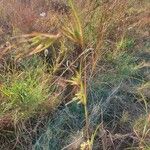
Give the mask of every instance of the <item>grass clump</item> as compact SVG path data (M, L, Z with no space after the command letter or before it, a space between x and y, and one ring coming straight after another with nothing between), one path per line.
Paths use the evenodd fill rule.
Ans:
M149 114L144 116L138 117L140 118L136 120L134 124L134 131L135 133L138 137L140 142L139 143L139 147L145 150L149 149L150 147L149 135L150 129L149 131L150 127L149 125L150 119L150 118Z
M4 114L10 113L15 121L17 121L21 119L26 119L33 115L34 114L39 111L39 107L48 97L50 93L50 89L48 87L48 81L50 81L50 76L45 73L46 66L41 64L42 63L35 60L39 58L32 58L34 59L36 63L36 67L35 67L33 62L33 66L29 66L26 69L27 65L24 65L24 69L22 71L18 72L14 70L13 71L15 72L11 73L11 71L9 74L5 75L1 74L1 86L0 90L1 96L1 107L0 111L1 116L6 115Z

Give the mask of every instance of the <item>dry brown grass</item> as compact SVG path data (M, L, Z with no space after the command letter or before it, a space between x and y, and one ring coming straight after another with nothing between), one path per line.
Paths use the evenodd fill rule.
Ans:
M126 122L130 123L129 112L125 110L123 104L131 105L128 99L132 101L134 97L139 97L143 100L137 103L143 107L142 110L148 112L148 95L146 82L140 81L145 79L137 79L137 82L144 82L140 88L133 91L130 88L132 81L139 77L134 77L135 73L140 67L136 61L137 67L135 67L135 61L132 65L132 54L136 55L135 49L140 51L144 46L143 42L149 35L149 31L147 31L149 23L149 12L147 2L135 0L128 1L122 0L110 0L102 2L95 0L74 1L75 6L70 3L69 7L63 3L56 1L51 1L47 3L40 0L32 0L30 4L21 3L17 1L8 0L10 2L2 1L4 7L3 12L7 17L8 15L14 30L18 29L24 33L30 33L20 36L16 36L12 44L7 47L2 49L0 56L2 57L8 52L16 51L17 57L22 59L20 60L29 59L48 48L53 51L49 59L51 63L48 65L49 73L52 78L49 83L49 87L56 86L55 92L50 95L41 106L48 110L52 105L55 109L60 103L60 97L63 92L66 94L61 97L64 102L70 105L70 99L78 100L84 106L86 119L79 122L84 122L83 128L84 132L82 142L77 146L85 150L87 146L92 145L93 146L92 136L95 130L95 125L93 128L89 128L90 121L87 104L92 105L88 98L88 94L86 90L91 87L88 83L100 74L102 78L101 80L98 79L96 84L103 90L103 85L105 85L111 93L107 93L109 97L102 97L102 99L106 100L106 105L113 107L111 111L115 113L111 122L114 126L109 128L104 123L108 121L103 119L103 115L99 107L97 111L99 111L98 115L102 117L98 124L100 124L100 131L96 129L97 146L99 149L99 145L105 149L113 148L114 149L128 147L128 144L137 146L140 140L145 138L141 137L141 132L143 137L148 131L144 129L141 131L141 125L148 127L145 123L140 125L135 123L135 133L131 126L124 127ZM115 117L120 117L118 113L122 113L121 120L116 123ZM93 97L98 97L104 91L100 91L99 95L93 94ZM67 81L71 82L73 87L70 88ZM9 122L9 117L4 116L5 120ZM116 92L124 93L124 95L117 95ZM39 16L42 12L47 13L43 16ZM127 90L120 85L126 85ZM140 109L136 103L135 109ZM59 116L60 120L67 118ZM71 95L72 96L66 99L67 95ZM60 138L63 133L60 130ZM126 134L128 130L127 127L131 130ZM61 139L56 139L55 143L58 141ZM20 34L18 31L14 34ZM117 108L119 111L114 112ZM54 44L58 44L56 48ZM75 73L77 76L73 77ZM118 106L116 102L120 104Z
M32 0L30 3L26 2L22 2L24 3L14 0L15 1L9 0L6 2L7 1L2 1L1 7L3 7L3 14L10 19L11 22L14 28L14 30L17 29L21 30L24 33L30 33L34 31L47 32L49 32L49 30L56 29L54 26L58 26L58 20L61 15L58 15L62 12L67 13L68 11L63 3L62 4L57 3L54 5L51 1L47 3L45 0L45 2L40 0ZM47 15L43 16L40 16L41 12L42 14L43 12Z

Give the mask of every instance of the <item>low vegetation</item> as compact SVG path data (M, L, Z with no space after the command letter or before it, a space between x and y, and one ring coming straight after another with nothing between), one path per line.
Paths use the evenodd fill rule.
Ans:
M150 62L149 25L150 21L149 14L149 2L146 0L110 0L106 1L100 0L75 0L61 1L33 0L27 1L7 0L9 1L0 0L0 106L0 149L5 150L28 150L32 149L37 150L105 150L120 150L124 149L143 150L150 150L150 96L149 92L150 86Z

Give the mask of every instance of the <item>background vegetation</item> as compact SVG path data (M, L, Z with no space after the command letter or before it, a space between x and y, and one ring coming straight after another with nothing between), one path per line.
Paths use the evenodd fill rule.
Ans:
M149 9L150 3L146 0L78 0L59 1L45 0L0 0L0 106L0 149L5 150L28 150L32 149L37 150L105 150L121 150L125 149L142 150L150 150L150 96L149 92L150 86L150 48L149 33L150 14Z

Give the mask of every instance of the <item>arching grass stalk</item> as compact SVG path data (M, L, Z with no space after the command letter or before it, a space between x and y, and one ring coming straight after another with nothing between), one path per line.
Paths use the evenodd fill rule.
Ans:
M85 146L87 146L89 150L93 149L92 148L92 145L90 144L89 127L89 119L88 115L87 100L87 74L86 67L87 63L86 61L87 57L87 53L85 52L83 56L83 57L80 58L80 65L79 72L76 72L76 77L72 77L72 79L68 81L71 83L71 84L78 87L78 89L75 95L75 96L72 101L80 101L77 103L81 103L83 106L84 107L85 119L86 132L87 142L85 143L89 143ZM75 43L78 47L80 52L83 52L84 50L84 43L83 32L81 22L79 17L75 8L72 0L68 0L68 4L70 5L72 12L73 20L73 24L72 21L70 27L63 27L63 34Z
M70 103L74 101L78 101L78 104L82 104L84 108L85 117L86 133L87 140L86 144L88 142L89 144L87 145L89 150L93 149L91 147L90 141L89 143L90 139L89 132L89 119L88 115L87 102L87 94L86 87L87 89L86 84L86 79L85 77L87 76L84 76L84 80L82 80L82 69L81 66L79 72L76 72L76 76L71 78L72 79L67 81L71 83L71 85L78 87L77 88L77 90L75 96ZM84 75L86 75L86 71L84 71Z
M77 15L77 10L75 8L72 0L68 0L68 3L71 9L72 18L68 26L68 22L62 27L62 31L63 35L72 41L76 44L80 46L81 47L83 47L84 43L83 40L84 42L83 37L83 32L81 23L78 13Z

